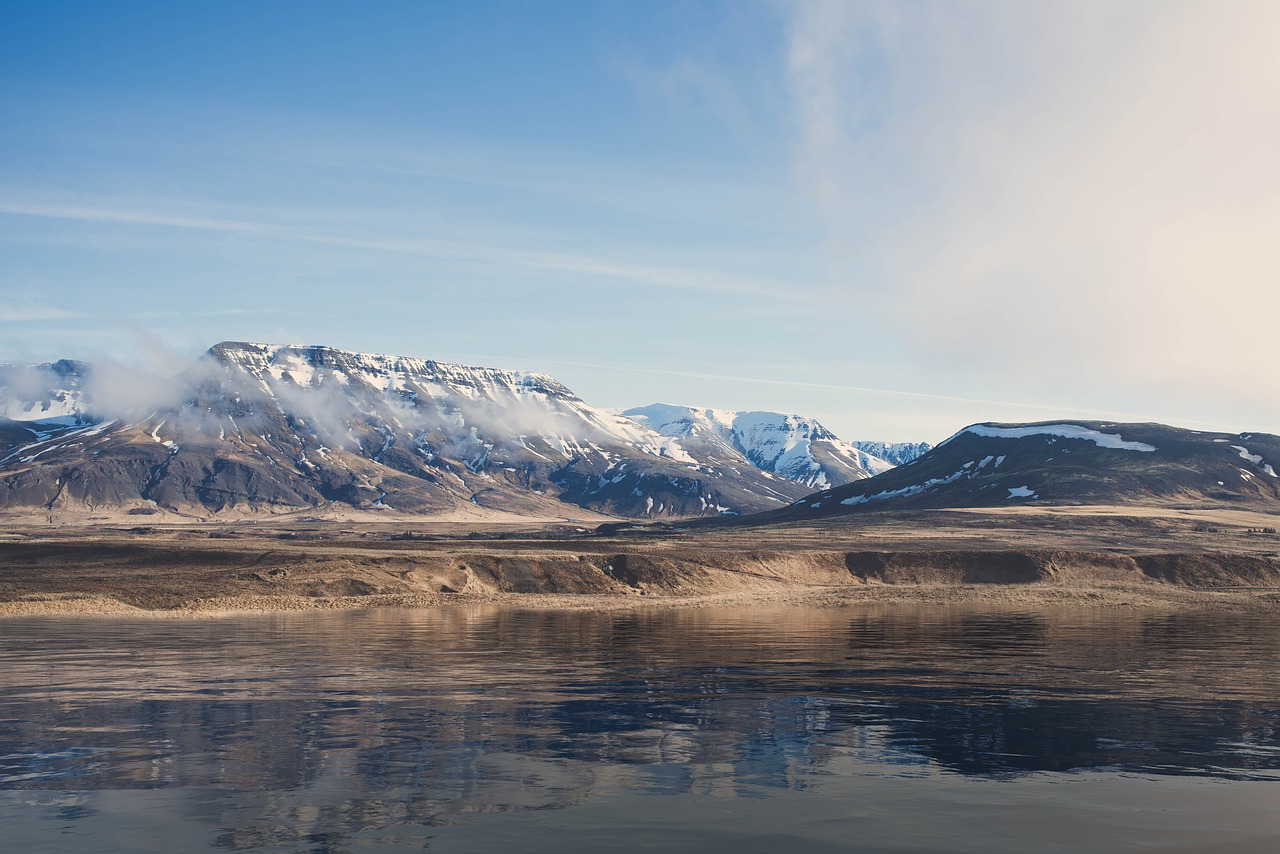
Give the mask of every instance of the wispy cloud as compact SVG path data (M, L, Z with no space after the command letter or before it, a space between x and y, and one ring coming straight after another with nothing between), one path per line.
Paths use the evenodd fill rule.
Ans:
M710 63L686 55L664 64L650 64L634 61L619 64L620 73L642 93L655 94L666 102L671 110L690 118L708 113L722 125L741 139L747 139L757 133L756 121L736 81Z
M158 226L162 227L257 234L267 234L273 231L272 227L259 223L203 217L187 216L143 211L19 201L0 199L0 214L56 219L85 221L112 224Z
M799 2L791 6L790 54L796 168L827 218L835 277L856 257L875 270L871 280L843 282L846 292L911 307L888 318L915 350L954 376L1041 378L1052 387L1116 394L1196 394L1266 406L1280 418L1274 387L1272 319L1280 315L1280 172L1273 163L1280 146L1280 68L1280 5L1270 2L923 4L904 14L900 5Z
M399 254L511 267L532 271L549 271L594 280L614 280L666 289L771 297L783 292L798 293L804 282L760 278L714 268L667 265L573 253L531 250L507 246L418 235L394 236L317 230L272 222L164 212L131 206L108 207L23 200L0 199L0 214L123 225L243 234L285 241L319 244L371 252Z
M1062 407L1052 403L1021 400L1001 400L880 387L717 373L692 371L610 362L552 359L538 359L542 365L583 368L600 371L644 374L756 385L811 389L828 392L840 392L860 396L953 404L964 404L1031 413L1060 412ZM1152 417L1150 412L1128 412L1105 409L1075 408L1071 414L1075 417L1094 417L1108 419L1146 419ZM488 354L436 354L441 357L495 364L517 365L523 360L517 357Z
M68 310L60 307L31 302L0 302L0 322L15 323L50 321L86 317L84 313Z
M201 311L168 311L164 310L154 311L135 312L131 316L140 319L174 319L253 316L280 313L272 309L264 309L228 308L224 309Z

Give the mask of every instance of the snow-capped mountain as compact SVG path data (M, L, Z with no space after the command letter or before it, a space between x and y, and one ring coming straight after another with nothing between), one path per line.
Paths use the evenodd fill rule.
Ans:
M565 502L592 511L642 518L744 513L785 506L811 489L781 474L807 471L785 436L772 436L766 421L743 430L761 463L746 462L741 453L695 455L680 441L627 417L588 405L552 377L534 373L470 367L403 357L354 353L330 348L224 342L175 379L151 382L153 399L139 394L138 380L80 365L70 372L44 371L52 379L43 392L29 388L31 369L6 374L23 377L24 387L5 388L6 412L25 417L0 421L0 507L159 509L202 516L230 512L282 512L337 504L373 512L432 513L479 507L531 515L563 515ZM860 457L830 453L844 467L823 469L828 480ZM831 439L806 439L824 450Z
M731 461L739 461L814 489L824 489L873 476L893 468L895 464L837 437L815 420L796 415L759 411L732 411L655 404L624 411L624 415L671 439L672 446L694 459L726 465Z
M852 446L871 455L896 466L904 465L911 462L931 450L934 446L926 442L902 442L894 443L878 441L854 441L847 443Z

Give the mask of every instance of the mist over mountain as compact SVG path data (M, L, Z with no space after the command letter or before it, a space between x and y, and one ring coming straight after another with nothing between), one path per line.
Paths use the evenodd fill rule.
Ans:
M0 403L0 418L7 420L25 421L65 419L80 421L89 407L82 386L91 370L86 363L65 359L57 362L37 365L0 365L0 388L5 391Z
M552 518L596 513L644 518L739 514L782 507L813 490L886 471L893 465L838 439L812 420L773 413L735 413L726 425L707 415L682 433L653 406L626 416L588 405L551 376L327 348L223 342L177 375L74 362L0 368L0 505L6 508L182 513L198 517L339 507L381 514L505 513Z

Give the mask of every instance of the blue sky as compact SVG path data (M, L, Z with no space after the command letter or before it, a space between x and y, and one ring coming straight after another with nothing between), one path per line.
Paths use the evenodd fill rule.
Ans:
M809 413L848 438L939 439L971 421L1093 417L1280 432L1273 374L1280 206L1275 5L1028 3L72 3L0 2L0 360L189 358L221 339L311 343L549 372L599 406L664 402Z

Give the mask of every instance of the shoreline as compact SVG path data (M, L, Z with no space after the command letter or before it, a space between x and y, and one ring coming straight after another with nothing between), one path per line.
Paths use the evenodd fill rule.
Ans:
M432 593L321 597L255 595L202 597L177 607L148 609L128 604L109 596L71 592L0 601L0 620L40 617L194 620L259 615L369 610L386 608L419 609L492 606L526 610L627 612L636 610L771 607L841 608L886 606L985 607L996 609L1109 608L1280 614L1280 589L1266 588L1204 590L1154 582L1087 585L1052 583L1002 584L868 584L711 594L647 595L584 593Z

